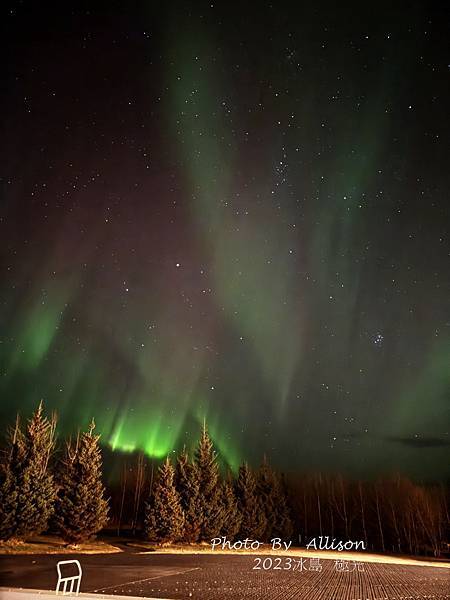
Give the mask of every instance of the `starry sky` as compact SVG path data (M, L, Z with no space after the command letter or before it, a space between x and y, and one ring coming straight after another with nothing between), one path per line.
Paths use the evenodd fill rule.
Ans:
M223 461L234 469L243 459L256 464L264 453L283 470L321 469L369 477L391 469L418 478L441 480L449 477L450 419L450 219L448 149L449 63L445 12L424 1L396 7L388 3L318 3L116 2L68 2L61 3L14 1L1 5L3 50L0 239L0 425L12 422L17 411L28 416L40 399L58 411L61 437L95 419L104 445L119 453L141 450L157 459L195 440L204 417Z

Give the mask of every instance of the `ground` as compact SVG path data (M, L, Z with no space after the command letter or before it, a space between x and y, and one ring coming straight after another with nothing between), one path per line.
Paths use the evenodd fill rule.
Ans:
M350 560L335 564L340 557L337 552L335 558L321 558L318 565L308 557L302 563L300 557L273 556L262 555L261 560L266 559L265 568L256 559L258 555L242 555L195 553L142 553L137 549L114 554L38 555L0 556L0 581L2 586L48 589L56 589L56 561L74 558L80 560L83 570L81 591L182 600L193 598L200 600L246 600L262 598L266 600L383 600L448 600L450 596L450 569L422 564L401 564L377 562L362 562L358 564Z
M108 541L98 540L83 544L79 547L75 548L70 546L57 536L47 535L36 536L25 542L16 543L12 542L0 542L0 555L3 554L15 555L20 554L58 554L78 552L85 554L101 554L121 552L121 549Z

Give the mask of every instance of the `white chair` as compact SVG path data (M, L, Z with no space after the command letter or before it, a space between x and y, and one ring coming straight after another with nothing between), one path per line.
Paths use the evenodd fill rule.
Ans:
M71 594L74 592L74 589L76 586L75 595L79 594L80 585L82 576L82 571L81 566L78 560L68 560L66 561L59 561L57 564L58 580L56 590L56 594L59 594L61 586L63 583L62 595ZM79 574L63 577L61 570L61 565L67 565L69 564L76 565ZM70 590L67 589L69 581L70 583Z

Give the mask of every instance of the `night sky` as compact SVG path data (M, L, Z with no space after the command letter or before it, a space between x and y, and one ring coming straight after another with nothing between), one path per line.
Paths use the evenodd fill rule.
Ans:
M105 446L124 452L143 450L154 459L195 442L204 417L223 460L234 468L244 459L256 465L265 453L278 468L334 470L364 477L395 469L413 477L442 480L450 475L450 314L449 89L448 14L426 2L397 4L282 3L148 2L6 2L2 7L2 131L0 229L0 421L2 428L20 411L25 417L44 399L47 409L58 409L61 438L95 418Z

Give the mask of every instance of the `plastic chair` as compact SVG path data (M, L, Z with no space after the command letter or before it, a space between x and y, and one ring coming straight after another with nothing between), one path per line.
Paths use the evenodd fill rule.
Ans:
M82 569L79 560L68 560L66 561L59 561L57 564L58 580L56 590L56 594L59 594L61 586L63 583L62 595L70 594L74 592L74 588L76 586L75 595L78 595L80 587L82 575ZM67 565L72 564L76 565L79 574L70 576L63 577L61 570L61 565ZM70 590L67 589L69 581L70 583Z

